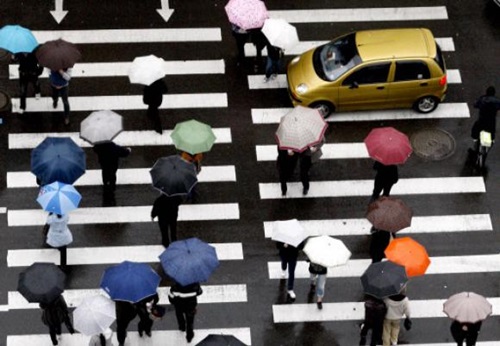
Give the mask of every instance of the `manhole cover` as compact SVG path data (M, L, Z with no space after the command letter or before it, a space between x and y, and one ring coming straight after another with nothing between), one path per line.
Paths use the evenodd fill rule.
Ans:
M455 141L451 134L445 131L438 129L425 129L413 134L410 139L414 153L418 156L430 160L442 160L452 155L455 150Z

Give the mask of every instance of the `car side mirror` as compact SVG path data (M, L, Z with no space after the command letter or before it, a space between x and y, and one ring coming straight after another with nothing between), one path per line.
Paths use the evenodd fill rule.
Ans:
M355 81L354 82L353 81L349 87L350 89L354 89L359 87L358 83Z

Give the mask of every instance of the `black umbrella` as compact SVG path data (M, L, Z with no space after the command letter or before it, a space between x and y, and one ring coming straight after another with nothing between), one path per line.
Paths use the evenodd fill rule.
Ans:
M209 334L209 335L199 342L196 346L248 346L239 340L239 339L232 335L216 334Z
M17 290L26 298L28 302L35 302L49 304L62 294L64 290L65 274L53 263L46 263L38 262L33 264L25 270L19 274L18 286Z
M171 155L171 156L159 158L150 171L150 173L154 187L168 196L184 195L188 194L197 182L197 175L195 165L183 159L177 155Z
M406 273L405 267L394 263L390 261L384 261L382 262L372 263L366 270L361 277L361 280L365 293L381 299L393 295L400 293L406 284L408 280Z

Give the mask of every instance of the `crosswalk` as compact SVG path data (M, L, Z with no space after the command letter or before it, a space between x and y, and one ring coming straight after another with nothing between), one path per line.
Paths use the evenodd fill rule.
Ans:
M287 196L282 196L277 174L265 176L263 172L275 172L276 146L272 135L256 142L245 140L250 146L242 149L241 123L232 119L221 119L235 103L228 83L223 90L199 89L194 92L165 94L161 110L188 112L195 118L197 113L207 109L217 125L213 129L217 139L207 161L198 177L201 187L220 187L232 191L223 195L203 196L203 202L181 205L179 212L180 228L189 224L207 233L207 240L216 250L224 274L203 283L204 294L199 297L203 326L195 331L194 345L209 334L232 334L248 345L271 345L246 315L253 314L265 317L279 328L281 324L323 323L326 330L337 330L341 323L352 322L353 335L336 342L341 345L358 344L357 323L363 319L363 303L352 296L345 297L327 289L322 311L299 296L293 305L270 300L265 311L254 310L256 281L243 281L254 253L246 253L253 245L246 244L249 209L262 209L257 227L252 223L252 236L266 252L260 267L252 268L266 284L277 287L282 273L271 243L273 223L278 220L296 218L295 213L306 201L344 210L341 200L346 201L357 212L344 216L331 211L300 219L308 235L329 235L354 242L368 237L371 225L364 217L366 203L359 204L360 197L367 200L373 189L372 171L368 171L357 179L337 180L334 171L326 175L334 163L340 163L344 169L359 169L357 162L371 161L362 140L354 135L351 142L339 142L334 133L357 122L375 127L387 121L397 127L399 121L421 122L423 126L432 126L430 120L469 119L472 111L462 100L444 101L433 113L421 114L407 109L337 113L326 120L337 127L322 149L323 156L313 169L326 168L312 181L308 195L304 197L300 181L289 182ZM71 212L69 225L78 244L68 246L68 264L86 275L63 293L70 307L75 307L86 297L102 293L96 280L104 267L126 260L150 263L157 268L163 247L146 241L157 229L157 223L150 220L151 201L134 201L125 199L112 206L87 205ZM391 191L393 195L421 203L412 205L415 214L411 226L397 234L416 236L425 243L432 243L434 236L465 237L470 240L495 233L489 209L456 211L447 198L458 197L485 198L488 192L483 178L476 176L438 176L431 173L424 176L414 175L402 177ZM450 19L446 6L413 6L407 7L292 9L269 9L270 17L284 19L301 29L321 24L364 23L421 26L423 21L432 28L443 51L452 56L457 54L455 38L438 25ZM75 30L34 30L35 37L41 42L61 38L86 47L112 47L118 51L126 49L144 55L135 45L154 44L185 45L195 43L217 49L221 44L234 45L223 40L224 23L221 27ZM453 283L453 277L481 275L487 279L499 275L500 253L484 253L476 252L464 255L453 251L430 254L432 262L424 279L450 278L449 289L436 293L418 292L418 299L411 299L413 318L445 320L441 305L449 294L479 286ZM39 230L45 222L46 212L36 208L35 202L22 205L18 202L5 206L7 232L31 240L21 243L13 240L6 252L6 269L15 274L35 262L59 262L59 252L54 249L41 247ZM70 94L71 111L82 118L92 111L106 109L126 112L129 119L142 117L146 108L140 95L124 93L102 94L72 88ZM165 52L164 70L167 76L190 78L227 78L228 59L198 52L184 56ZM174 153L170 129L165 129L162 135L150 130L129 127L115 138L115 143L137 150ZM74 80L90 82L104 78L110 81L126 78L131 62L129 58L116 61L88 61L84 58L73 69ZM8 151L26 160L26 154L47 137L70 137L90 154L91 146L80 138L78 132L41 131L34 127L29 131L8 133ZM250 102L248 132L273 133L282 116L292 109L290 105L277 102ZM117 173L117 190L133 194L139 189L150 189L151 181L146 160L129 158ZM370 264L367 254L353 248L354 257L347 265L329 270L328 275L337 287L346 287L362 296L361 284L356 280ZM26 162L7 162L6 167L6 188L13 193L36 195L37 183ZM126 345L171 343L177 345L186 345L185 336L173 328L170 321L155 328L151 340L140 339L136 333L129 333ZM262 73L246 76L247 84L241 86L247 95L281 92L286 88L286 76L282 73L273 81L264 84ZM22 335L6 335L6 346L35 345L50 345L50 338L38 328L27 328ZM27 302L16 290L13 282L0 313L29 313L39 308L37 304ZM85 199L96 199L91 193L102 184L100 168L93 166L75 183ZM62 111L62 104L53 109L51 97L29 98L26 113L48 114ZM288 58L328 41L332 33L317 32L286 53ZM430 331L438 337L428 344L417 334L406 344L425 346L451 346L437 329ZM295 272L298 291L309 285L308 263L300 259ZM464 87L460 67L451 65L447 70L450 89ZM88 345L88 336L62 334L61 345ZM86 244L86 233L96 227L102 229L104 242L93 246ZM241 150L249 154L256 172L242 172L238 154ZM441 208L432 214L421 207L429 196L443 201ZM493 316L500 315L500 298L485 293L493 307ZM9 65L8 78L14 81L19 78L17 66ZM160 304L169 304L167 297L168 287L160 286ZM252 44L245 44L245 54L249 59L257 55ZM252 187L255 196L249 197L240 192L243 185ZM236 283L226 270L241 267ZM478 346L491 346L500 343L498 338L477 343ZM12 112L19 112L20 99L13 97ZM218 319L221 308L230 324ZM231 234L216 233L219 227L231 230ZM131 236L117 241L127 231ZM47 76L45 72L41 77L44 84ZM115 235L118 226L123 233ZM158 194L152 191L151 200Z

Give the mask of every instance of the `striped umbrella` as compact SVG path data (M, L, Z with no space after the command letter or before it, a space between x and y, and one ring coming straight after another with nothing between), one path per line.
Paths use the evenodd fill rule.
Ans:
M79 203L81 200L81 196L75 188L71 185L57 181L41 187L38 196L37 201L42 207L46 211L62 215L67 213L77 208Z

